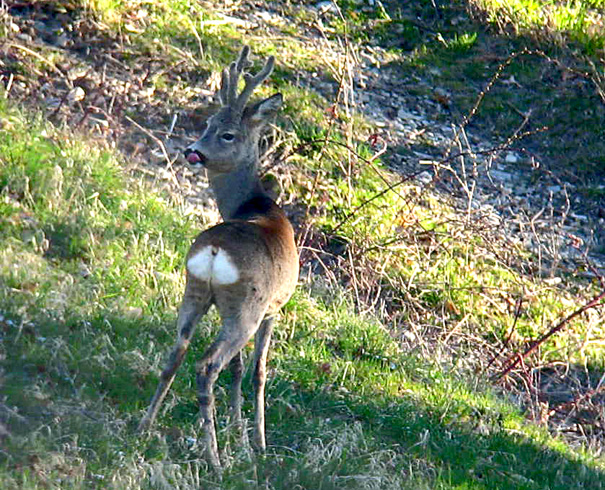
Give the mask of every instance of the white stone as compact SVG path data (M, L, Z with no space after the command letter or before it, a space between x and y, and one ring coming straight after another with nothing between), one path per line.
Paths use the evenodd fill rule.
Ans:
M72 103L75 102L80 101L84 99L86 94L83 88L76 86L68 93L68 98L67 96L68 101Z
M321 2L320 2L315 5L315 9L321 14L328 12L328 11L337 12L337 9L333 2L329 1L323 1Z
M505 158L505 162L508 163L513 164L518 162L519 161L519 157L514 153L510 152L506 154Z
M427 171L422 172L416 176L416 180L421 183L425 185L427 185L431 183L433 179L433 177L431 173Z

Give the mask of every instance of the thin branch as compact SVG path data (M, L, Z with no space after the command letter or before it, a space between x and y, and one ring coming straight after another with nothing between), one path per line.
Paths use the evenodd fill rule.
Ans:
M73 87L70 81L65 75L55 64L39 54L25 46L15 43L8 43L7 47L13 47L18 49L36 58L47 65L55 72L65 79L69 87Z
M605 304L601 302L601 299L605 298L605 290L602 290L598 295L581 307L563 319L537 340L531 343L529 347L521 354L517 353L511 356L508 361L508 366L499 374L493 379L496 381L502 381L512 370L518 366L521 361L534 351L547 340L555 334L562 330L571 320L588 310Z
M134 125L141 131L151 138L159 147L170 171L171 180L175 185L179 185L173 171L172 166L177 157L171 160L166 149L166 147L163 141L157 137L150 131L140 125L126 114L125 118Z

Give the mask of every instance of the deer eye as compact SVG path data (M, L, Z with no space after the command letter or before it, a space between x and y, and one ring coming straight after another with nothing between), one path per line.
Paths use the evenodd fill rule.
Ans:
M221 135L221 138L225 141L230 142L234 140L235 139L235 135L232 133L226 132Z

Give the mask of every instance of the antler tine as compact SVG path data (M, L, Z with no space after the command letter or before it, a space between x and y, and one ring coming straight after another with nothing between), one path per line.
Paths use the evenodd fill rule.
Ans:
M250 60L249 62L248 57L250 53L250 47L246 45L242 47L242 49L238 58L237 65L237 69L239 73L243 73L241 72L250 65Z
M238 81L241 71L238 71L239 65L239 59L238 62L232 62L229 67L229 78L228 101L228 105L234 105L236 101L237 97L237 89Z
M250 51L249 46L244 46L241 51L236 62L232 62L229 67L222 70L221 85L219 91L219 96L222 106L233 105L236 103L237 95L237 88L239 76L240 76L245 68L251 64L248 58Z
M221 83L219 91L219 95L220 101L223 106L229 104L228 95L229 97L229 74L226 68L222 72Z
M263 81L269 77L273 69L275 60L274 56L270 56L267 60L262 70L254 76L247 73L244 74L245 86L241 94L237 97L236 106L238 109L242 110L253 92Z

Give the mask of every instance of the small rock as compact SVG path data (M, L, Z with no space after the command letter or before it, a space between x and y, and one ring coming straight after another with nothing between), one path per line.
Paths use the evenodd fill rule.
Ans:
M54 39L54 44L59 47L61 48L65 48L70 44L71 40L69 37L64 34L61 34L61 35Z
M397 112L397 116L399 119L408 120L420 120L423 119L419 116L412 113L408 111L404 108L399 108Z
M32 37L28 34L20 32L20 33L17 34L17 38L22 41L27 42L32 42Z
M426 185L430 184L433 180L433 175L428 171L423 171L415 177L416 180L424 185Z
M518 155L517 155L514 153L510 152L506 154L505 158L505 162L511 164L518 163L519 159Z
M313 7L319 12L317 13L323 14L330 11L335 13L337 12L337 8L336 7L332 1L323 1L318 3Z
M44 103L48 108L52 109L56 109L60 105L61 101L59 98L50 96L44 99Z
M285 25L285 20L279 16L266 11L260 11L255 15L262 20L267 24L271 25L280 26ZM325 3L331 3L330 1Z
M504 171L496 170L491 170L490 174L491 174L492 178L499 181L507 181L507 182L512 180L512 175L509 173Z
M574 219L578 221L582 221L584 222L588 221L588 217L584 215L574 214L572 213L570 216Z
M83 88L79 86L72 88L67 97L68 101L71 103L83 100L84 99L86 94Z

